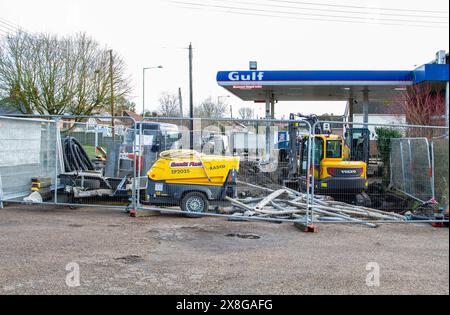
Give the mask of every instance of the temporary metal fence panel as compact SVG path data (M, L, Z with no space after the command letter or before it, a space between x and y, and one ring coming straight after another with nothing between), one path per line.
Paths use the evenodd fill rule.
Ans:
M391 182L391 187L398 190L408 196L422 202L426 202L435 199L434 189L435 185L433 173L432 157L433 149L427 138L400 138L398 139L391 139L391 156L390 160Z
M57 133L58 129L55 120L43 119L22 119L7 117L0 117L0 175L2 184L0 188L1 201L11 201L21 199L31 194L32 185L32 179L40 179L46 183L41 183L45 192L43 195L44 201L51 199L50 191L54 190L55 186L55 170L58 166L56 155L57 155Z
M355 189L347 182L352 171L359 169L358 159L352 159L352 152L346 151L348 147L345 139L339 159L328 159L327 163L319 163L323 158L329 157L326 149L320 150L318 142L314 141L312 155L312 165L314 176L312 176L312 222L333 223L346 223L369 224L375 217L380 223L394 221L404 221L408 218L399 216L406 214L419 218L422 211L432 218L434 208L448 207L448 139L445 135L449 128L437 126L421 126L394 124L369 124L336 122L318 122L311 130L316 131L317 127L329 124L332 134L345 135L349 129L354 128L360 129L369 127L376 130L370 137L372 140L369 146L371 149L369 161L364 161L367 168L367 179L365 188ZM327 206L332 203L326 199L332 196L335 208L328 212ZM333 189L327 189L332 186L331 181L335 182ZM339 168L343 168L346 172L339 172ZM436 155L436 146L440 148Z
M86 117L61 117L59 123L61 130L61 148L64 165L63 171L59 175L59 182L63 188L57 193L55 203L62 204L98 206L117 208L123 209L133 205L135 198L136 189L134 180L139 157L136 152L135 137L135 128L136 122L131 117L116 117L104 116L84 118Z
M435 192L434 192L436 200L440 203L441 207L449 204L449 141L448 137L439 137L431 141L433 155L432 158L433 169L434 171L433 175L434 182Z
M145 200L139 200L139 209L145 211L159 210L168 213L178 213L199 216L223 216L253 220L269 220L306 221L309 200L306 186L302 194L296 178L295 189L285 188L289 173L288 146L289 138L288 134L290 123L297 124L297 136L310 135L310 125L305 122L291 122L284 120L189 119L185 118L156 118L147 118L140 125L139 151L145 152L145 167L139 173L145 181L149 175L152 182ZM291 211L285 214L281 211L284 206L283 199L289 200L292 196L304 198L305 206L303 210ZM169 169L156 169L147 175L148 170L159 157L160 153L169 150L182 150L165 156L171 161L163 165ZM210 207L206 210L202 208L194 214L181 210L180 206L185 210L189 195L198 196L191 199L191 204L197 206L207 200ZM239 170L235 178L231 179L227 161L221 158L232 159L237 158L239 162ZM231 188L227 180L235 181L236 189ZM305 171L310 160L306 151L305 162ZM152 173L164 172L166 177ZM183 150L192 150L196 153L188 153ZM275 218L271 217L271 213L275 213ZM189 131L192 124L193 132ZM232 201L226 197L232 197ZM154 174L155 180L151 179Z
M32 116L18 118L0 117L0 170L1 182L0 201L69 205L78 206L104 206L123 209L133 204L137 190L135 182L138 159L135 149L135 121L128 117L114 117L114 123L112 117L60 116Z

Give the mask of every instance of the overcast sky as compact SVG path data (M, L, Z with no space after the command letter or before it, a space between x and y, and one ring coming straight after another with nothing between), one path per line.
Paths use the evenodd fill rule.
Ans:
M181 86L186 106L188 98L188 52L185 48L192 42L194 47L194 95L196 103L211 95L216 99L228 93L216 84L216 72L222 70L248 70L248 60L258 60L260 70L346 69L365 70L373 69L398 70L412 70L416 66L431 61L438 50L449 49L448 11L450 6L447 0L381 0L377 1L343 0L337 2L329 0L261 0L173 0L140 1L98 0L0 0L0 18L21 27L30 32L46 32L64 35L84 31L106 46L117 51L124 57L133 80L133 100L138 106L139 112L142 107L142 67L163 65L165 69L148 71L146 89L146 109L156 109L159 95L165 91L176 93ZM277 108L277 118L290 112L343 114L344 107L342 103L313 104L309 103L278 103ZM229 97L228 102L233 105L235 112L242 105L254 106L262 116L262 104L244 103L234 97Z

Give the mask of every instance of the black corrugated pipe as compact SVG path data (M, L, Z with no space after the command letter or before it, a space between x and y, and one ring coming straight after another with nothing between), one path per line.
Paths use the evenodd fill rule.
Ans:
M65 166L65 172L84 171L94 171L94 166L90 160L86 152L83 147L76 138L67 136L63 141L63 154Z

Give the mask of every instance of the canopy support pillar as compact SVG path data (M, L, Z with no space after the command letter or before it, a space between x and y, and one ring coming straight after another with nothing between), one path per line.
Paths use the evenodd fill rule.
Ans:
M363 92L363 116L364 128L368 128L369 118L369 90L366 88Z
M271 119L275 119L275 100L273 95L272 94L271 101Z
M348 101L349 105L348 106L349 110L348 115L348 123L350 123L350 128L352 128L352 124L354 121L354 98L352 97L350 97Z
M271 123L267 121L266 126L266 147L264 161L270 161L272 154L274 142L273 144L273 138L271 132ZM266 94L266 120L274 119L274 109L275 103L273 94L268 91Z

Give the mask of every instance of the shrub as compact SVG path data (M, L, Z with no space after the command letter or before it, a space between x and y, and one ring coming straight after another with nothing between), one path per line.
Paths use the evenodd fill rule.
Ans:
M383 161L384 165L383 181L386 187L389 183L390 171L390 166L391 144L391 139L396 138L401 138L404 136L400 130L392 128L386 128L376 128L377 140L378 149Z

